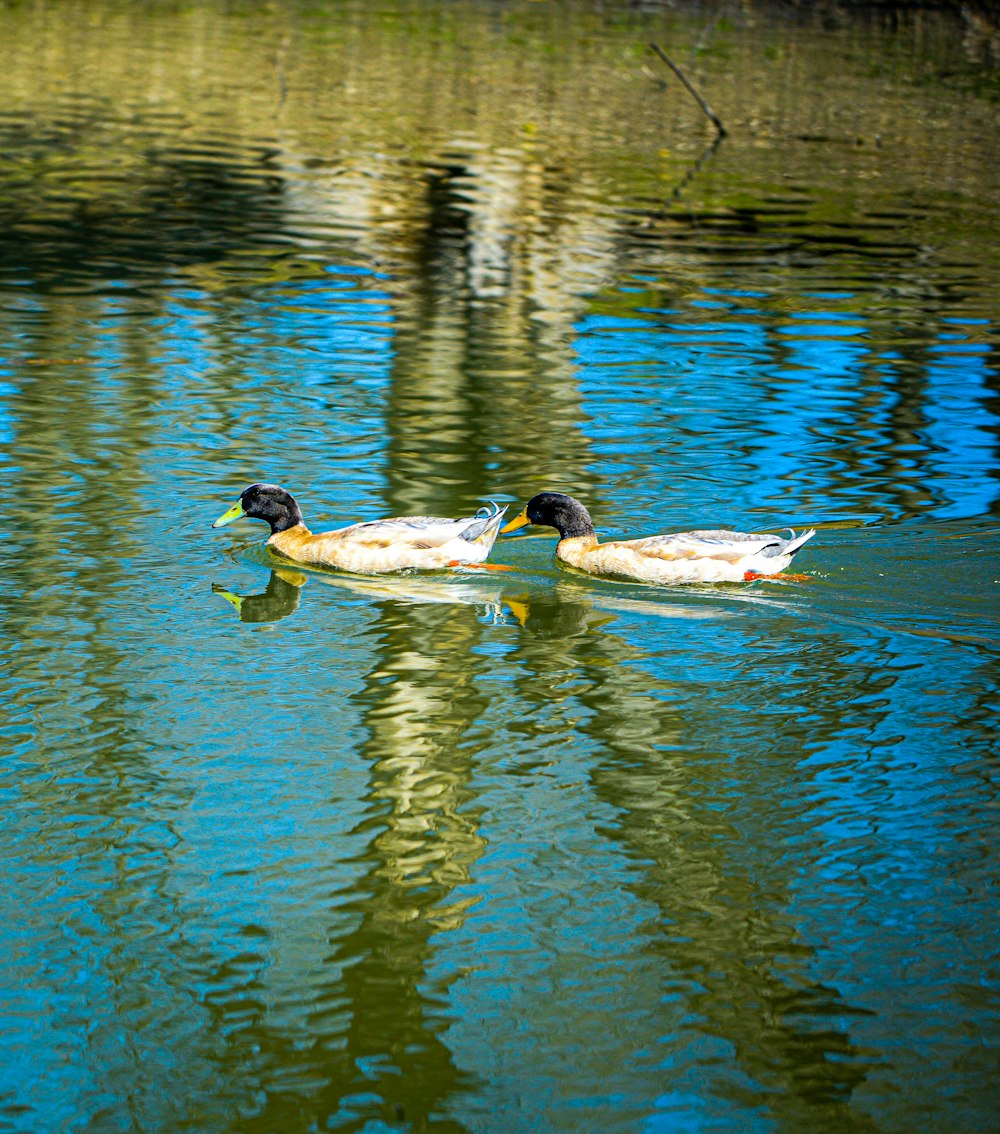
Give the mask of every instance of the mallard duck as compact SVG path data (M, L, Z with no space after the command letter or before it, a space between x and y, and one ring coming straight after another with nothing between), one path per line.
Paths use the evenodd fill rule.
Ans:
M553 527L559 532L556 558L585 572L667 584L738 582L778 574L787 567L796 551L816 533L811 529L787 539L777 535L717 530L699 530L599 544L588 509L573 497L557 492L543 492L533 497L519 514L499 530L504 535L529 524Z
M304 565L330 567L360 574L378 574L415 568L434 569L486 561L507 508L492 504L474 516L457 519L415 516L380 519L314 535L304 523L301 510L292 495L278 485L257 483L245 488L238 501L211 525L216 529L242 518L263 519L272 530L266 545L287 559Z

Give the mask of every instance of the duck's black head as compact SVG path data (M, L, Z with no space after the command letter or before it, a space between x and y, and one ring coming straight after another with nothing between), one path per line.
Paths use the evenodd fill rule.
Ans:
M538 494L530 500L520 514L499 530L503 535L530 524L556 528L562 539L593 535L594 529L591 517L585 506L571 496L557 492L546 491Z
M243 517L262 519L270 525L272 534L286 530L304 522L302 514L297 503L290 493L277 485L258 483L249 486L242 492L239 501L212 524L216 529Z

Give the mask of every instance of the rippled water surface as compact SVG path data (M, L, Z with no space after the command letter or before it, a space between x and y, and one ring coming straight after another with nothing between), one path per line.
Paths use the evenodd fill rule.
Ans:
M996 38L985 18L736 7L527 3L28 3L0 8L0 461L5 509L2 574L0 1131L48 1132L669 1132L984 1131L995 1125L998 1097L997 836L1000 187ZM607 536L718 526L819 529L795 562L810 581L667 589L594 579L555 566L552 532L503 540L492 557L511 570L374 578L292 570L267 557L262 524L209 525L255 479L285 484L318 529L393 513L466 514L489 499L516 504L546 486L582 497ZM726 127L723 140L649 45L655 41L688 71Z

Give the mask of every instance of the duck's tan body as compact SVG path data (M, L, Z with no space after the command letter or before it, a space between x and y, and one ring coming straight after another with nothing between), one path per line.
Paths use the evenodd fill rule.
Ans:
M434 546L432 542L439 530L428 526L422 531L417 525L427 525L426 517L403 517L357 524L340 530L313 534L303 523L271 535L266 544L287 559L306 565L329 567L360 574L378 574L411 569L437 569L458 564L483 562L488 557L493 541L473 542L455 535Z
M791 552L767 555L759 553L763 544L775 538L720 531L689 532L600 544L595 534L563 539L557 545L556 555L561 561L591 574L621 577L662 584L743 582L748 572L757 575L774 575L788 568L796 549L811 533L788 543Z

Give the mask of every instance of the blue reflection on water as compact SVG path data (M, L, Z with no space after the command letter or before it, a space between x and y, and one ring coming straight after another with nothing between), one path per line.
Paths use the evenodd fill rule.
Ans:
M987 405L995 396L989 382L994 376L988 365L984 345L972 344L976 349L967 353L953 353L949 343L949 349L939 348L945 356L938 359L934 347L926 371L928 387L924 407L928 420L923 432L931 449L930 462L936 478L947 483L947 496L936 512L941 518L984 515L993 507L1000 493L996 465L996 418Z
M986 353L977 343L968 354L930 343L928 363L921 376L920 416L915 420L905 400L908 364L898 351L878 349L883 329L866 325L861 314L840 312L795 314L791 323L762 311L749 323L745 312L724 323L680 322L676 314L646 309L634 318L590 316L577 324L579 373L598 453L612 461L617 475L662 480L668 492L682 479L689 503L691 482L720 475L731 481L733 510L786 513L800 522L838 516L807 486L818 459L824 467L822 491L832 500L831 474L845 491L863 478L919 477L923 506L942 518L984 515L997 498ZM890 514L898 510L890 495L882 504ZM714 507L706 493L693 507ZM948 352L947 361L933 362L935 352ZM891 466L884 460L887 444L894 455Z

